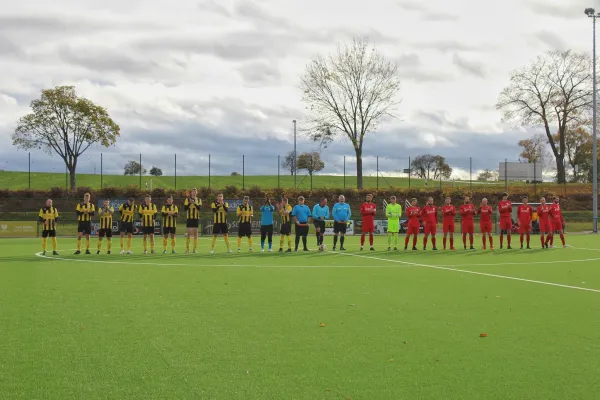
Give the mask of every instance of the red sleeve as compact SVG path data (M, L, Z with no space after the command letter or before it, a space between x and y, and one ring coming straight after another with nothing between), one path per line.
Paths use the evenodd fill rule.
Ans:
M361 215L365 216L365 215L369 214L366 212L365 203L363 203L362 205L361 203L360 211Z
M481 213L481 206L477 208L476 213L478 215L482 214Z
M420 216L423 218L425 218L426 214L425 208L426 207L422 208L420 212Z

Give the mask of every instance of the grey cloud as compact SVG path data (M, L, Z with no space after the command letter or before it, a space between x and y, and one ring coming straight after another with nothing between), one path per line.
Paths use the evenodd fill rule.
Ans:
M459 119L455 121L450 120L446 112L441 110L429 110L425 111L421 110L414 113L410 120L414 123L427 123L442 128L447 128L449 127L456 130L465 131L470 131L469 123L468 118L464 117Z
M4 57L10 56L14 56L21 57L24 55L23 51L12 41L0 34L0 55Z
M5 14L0 16L0 32L16 32L23 33L42 32L47 34L70 33L80 31L88 32L92 31L103 31L108 29L131 30L149 29L153 30L166 28L159 24L136 20L120 20L117 18L100 18L92 16L87 16L84 18L75 18L62 15L46 15L42 16L26 15L9 15Z
M79 65L91 70L102 72L109 71L120 71L128 73L135 73L148 72L158 67L157 63L144 57L135 58L132 54L131 50L125 49L112 49L89 46L83 49L79 48L76 49L69 46L63 46L57 51L62 60L71 64Z
M486 75L485 68L481 63L464 59L457 54L454 54L452 61L455 66L461 71L475 76L483 79Z
M489 46L482 44L475 45L459 42L455 40L447 39L449 40L423 41L415 41L410 43L411 47L418 49L429 49L438 50L442 52L452 52L457 51L474 52L478 52L489 51L493 49Z
M266 85L278 85L281 81L281 75L277 66L269 62L257 62L248 62L238 69L246 84L253 87L262 87Z
M408 12L415 12L420 14L422 20L433 21L455 21L460 18L456 15L437 10L429 7L423 2L411 1L407 1L403 0L397 2L398 6L402 9Z
M587 0L575 0L563 1L556 4L552 4L548 1L536 0L525 0L524 2L527 7L538 15L542 15L555 18L568 19L581 19L585 18L583 10L593 4L594 2Z
M409 54L404 54L394 59L398 67L402 79L406 80L422 82L446 82L454 78L450 75L443 73L438 70L429 70L424 66L422 64L419 56L415 53L407 53Z
M400 56L395 59L394 60L398 66L403 67L416 67L421 65L421 61L419 55L415 53L411 53L407 54L404 54Z
M545 45L549 48L553 50L564 50L569 48L568 44L557 34L555 32L547 30L543 30L536 33L532 36L537 42Z

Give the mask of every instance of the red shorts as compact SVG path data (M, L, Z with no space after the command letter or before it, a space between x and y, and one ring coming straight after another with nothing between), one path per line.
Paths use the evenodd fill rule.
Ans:
M454 220L450 221L444 221L443 224L443 233L454 233L455 231L455 224Z
M511 232L512 230L512 220L508 218L504 218L506 219L500 219L500 229L502 230Z
M552 229L551 228L551 223L547 221L540 221L539 225L540 229L540 233L550 233Z
M420 225L410 225L410 223L407 227L407 235L415 235L419 234Z
M492 222L490 221L481 221L480 224L480 229L481 233L492 233Z
M474 233L474 223L472 222L463 222L462 225L462 233L470 233L470 234Z
M437 230L437 224L433 223L426 223L424 227L424 234L429 235L435 235Z
M521 223L520 221L519 226L519 233L530 233L531 231L531 227L530 223Z
M362 232L365 233L370 233L374 232L374 221L372 220L368 220L366 221L362 221Z
M553 220L552 223L552 230L555 231L562 231L563 229L563 228L562 224L560 220Z

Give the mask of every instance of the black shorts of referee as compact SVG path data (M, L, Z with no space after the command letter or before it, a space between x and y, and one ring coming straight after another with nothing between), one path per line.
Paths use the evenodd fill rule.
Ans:
M295 232L296 236L307 236L309 232L309 227L307 222L300 222L300 224L297 223L295 226Z
M326 225L324 220L314 220L314 225L315 229L321 230L319 231L322 233L326 232L325 231L325 225Z

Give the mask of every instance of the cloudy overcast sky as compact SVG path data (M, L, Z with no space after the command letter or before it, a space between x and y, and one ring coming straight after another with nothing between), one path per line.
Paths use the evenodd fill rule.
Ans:
M67 84L75 85L80 94L107 108L122 130L117 147L104 151L104 168L119 173L125 161L143 152L143 164L159 165L167 175L173 168L173 154L177 153L178 174L207 174L208 153L212 155L213 174L241 170L241 153L246 155L246 174L274 173L277 166L277 154L283 155L293 148L292 119L302 120L304 107L300 100L299 77L314 55L333 52L338 44L356 37L366 37L400 67L402 85L398 120L387 123L365 142L366 172L375 168L375 155L380 157L381 169L389 171L408 167L407 157L425 153L443 154L455 168L468 169L471 155L474 169L495 168L502 159L516 160L519 152L516 142L532 133L503 126L494 107L499 91L507 84L509 71L525 65L547 50L591 51L592 23L583 13L584 7L600 7L596 0L515 0L493 1L467 0L368 0L256 0L252 1L208 0L132 0L122 1L54 0L26 0L4 4L0 19L0 141L0 169L27 169L27 153L17 151L9 143L17 118L27 112L30 101L44 88ZM350 144L339 140L322 154L327 164L325 172L340 172L343 155L353 156ZM61 171L63 163L56 156L53 160L34 153L34 169ZM99 167L99 149L90 149L79 172L88 172ZM315 149L315 145L302 137L298 142L299 152Z

